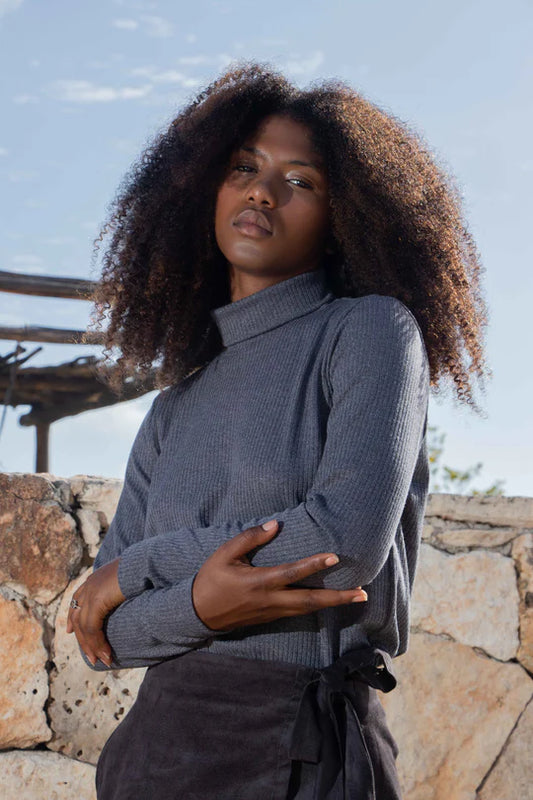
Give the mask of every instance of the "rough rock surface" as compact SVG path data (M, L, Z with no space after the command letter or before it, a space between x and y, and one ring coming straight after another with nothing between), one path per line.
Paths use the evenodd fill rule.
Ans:
M96 800L94 781L95 768L90 765L52 753L40 752L17 752L0 753L0 797L11 800Z
M443 494L431 494L428 498L426 510L426 517L440 517L444 519L448 519L499 526L512 526L518 528L533 528L533 497L461 496L442 493Z
M54 736L47 746L53 750L95 764L105 742L133 704L146 669L138 669L96 672L85 664L80 654L75 634L66 634L66 623L70 598L90 572L86 571L70 585L64 595L57 615L54 645L54 661L57 669L52 673L50 693L52 698L48 709Z
M533 733L533 700L528 705L506 744L504 749L478 794L478 800L504 800L504 798L515 798L519 800L533 800L533 760L532 755Z
M478 654L466 646L425 633L413 633L407 654L395 660L399 686L390 693L381 696L392 733L401 744L398 766L405 797L409 800L475 800L475 792L502 749L517 720L532 696L533 682L519 664L502 664ZM498 800L521 796L513 793L499 796Z
M20 601L0 596L0 749L31 746L49 739L51 735L43 708L48 696L48 675L45 667L48 656L42 640L43 631L40 624Z
M76 515L80 525L80 529L83 539L87 546L89 556L93 559L96 557L101 541L102 535L108 526L103 520L103 513L92 509L81 508L76 510Z
M70 485L74 496L82 509L89 509L99 512L102 516L104 527L108 527L114 515L122 489L123 481L119 479L112 479L95 476L77 475L70 478Z
M48 603L62 591L79 568L83 551L81 540L76 530L75 520L66 509L63 481L52 482L52 477L46 473L39 474L5 473L0 475L0 494L2 501L0 516L0 582L41 603Z
M445 549L457 547L478 547L489 548L501 546L512 540L517 534L516 529L508 528L490 528L486 529L472 528L467 528L463 529L443 529L435 531L434 542Z
M518 588L520 599L520 646L518 652L518 659L528 671L533 672L533 534L529 533L518 537L513 544L512 552L518 571Z
M481 648L490 655L502 660L514 658L518 649L519 598L516 586L516 577L513 560L497 553L477 551L448 556L424 542L421 546L419 566L413 589L411 625L434 634L447 634L460 643Z

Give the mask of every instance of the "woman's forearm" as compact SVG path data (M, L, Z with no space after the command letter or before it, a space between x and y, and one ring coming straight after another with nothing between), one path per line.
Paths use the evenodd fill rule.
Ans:
M104 632L112 651L112 661L109 666L103 663L99 658L94 666L82 651L83 659L92 669L101 670L149 666L172 656L180 655L202 646L217 634L204 625L196 614L192 601L191 589L194 576L165 589L151 589L122 603L104 621Z

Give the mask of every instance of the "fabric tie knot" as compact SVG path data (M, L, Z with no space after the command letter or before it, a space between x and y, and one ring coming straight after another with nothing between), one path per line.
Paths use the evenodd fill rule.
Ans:
M323 793L319 796L332 800L345 800L356 797L360 800L376 800L374 771L357 711L359 693L354 685L355 681L386 693L395 688L397 682L392 670L392 660L389 654L377 648L363 647L349 651L326 668L316 670L305 686L301 697L290 740L289 755L291 759L319 763L321 772L320 781Z

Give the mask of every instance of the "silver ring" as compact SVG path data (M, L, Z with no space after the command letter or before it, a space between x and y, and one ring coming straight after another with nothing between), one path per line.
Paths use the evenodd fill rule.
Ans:
M81 608L81 607L76 599L72 598L70 602L70 607L74 609L76 609Z

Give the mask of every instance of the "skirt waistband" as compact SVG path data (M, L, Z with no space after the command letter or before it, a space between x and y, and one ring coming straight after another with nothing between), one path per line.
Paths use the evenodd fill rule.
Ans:
M360 718L361 708L367 707L369 690L391 691L397 685L389 653L371 646L365 646L348 651L327 667L320 669L284 662L249 659L231 655L214 655L200 651L191 651L184 656L166 661L149 668L145 678L146 684L163 686L168 690L177 692L194 686L199 692L199 703L204 692L206 701L224 685L232 685L236 679L243 688L242 701L246 706L260 706L294 694L296 684L298 696L294 699L297 709L290 735L289 759L317 764L320 775L321 796L330 800L345 800L356 797L360 800L377 800L374 764L365 739L366 721ZM391 784L396 785L396 776L391 774Z

